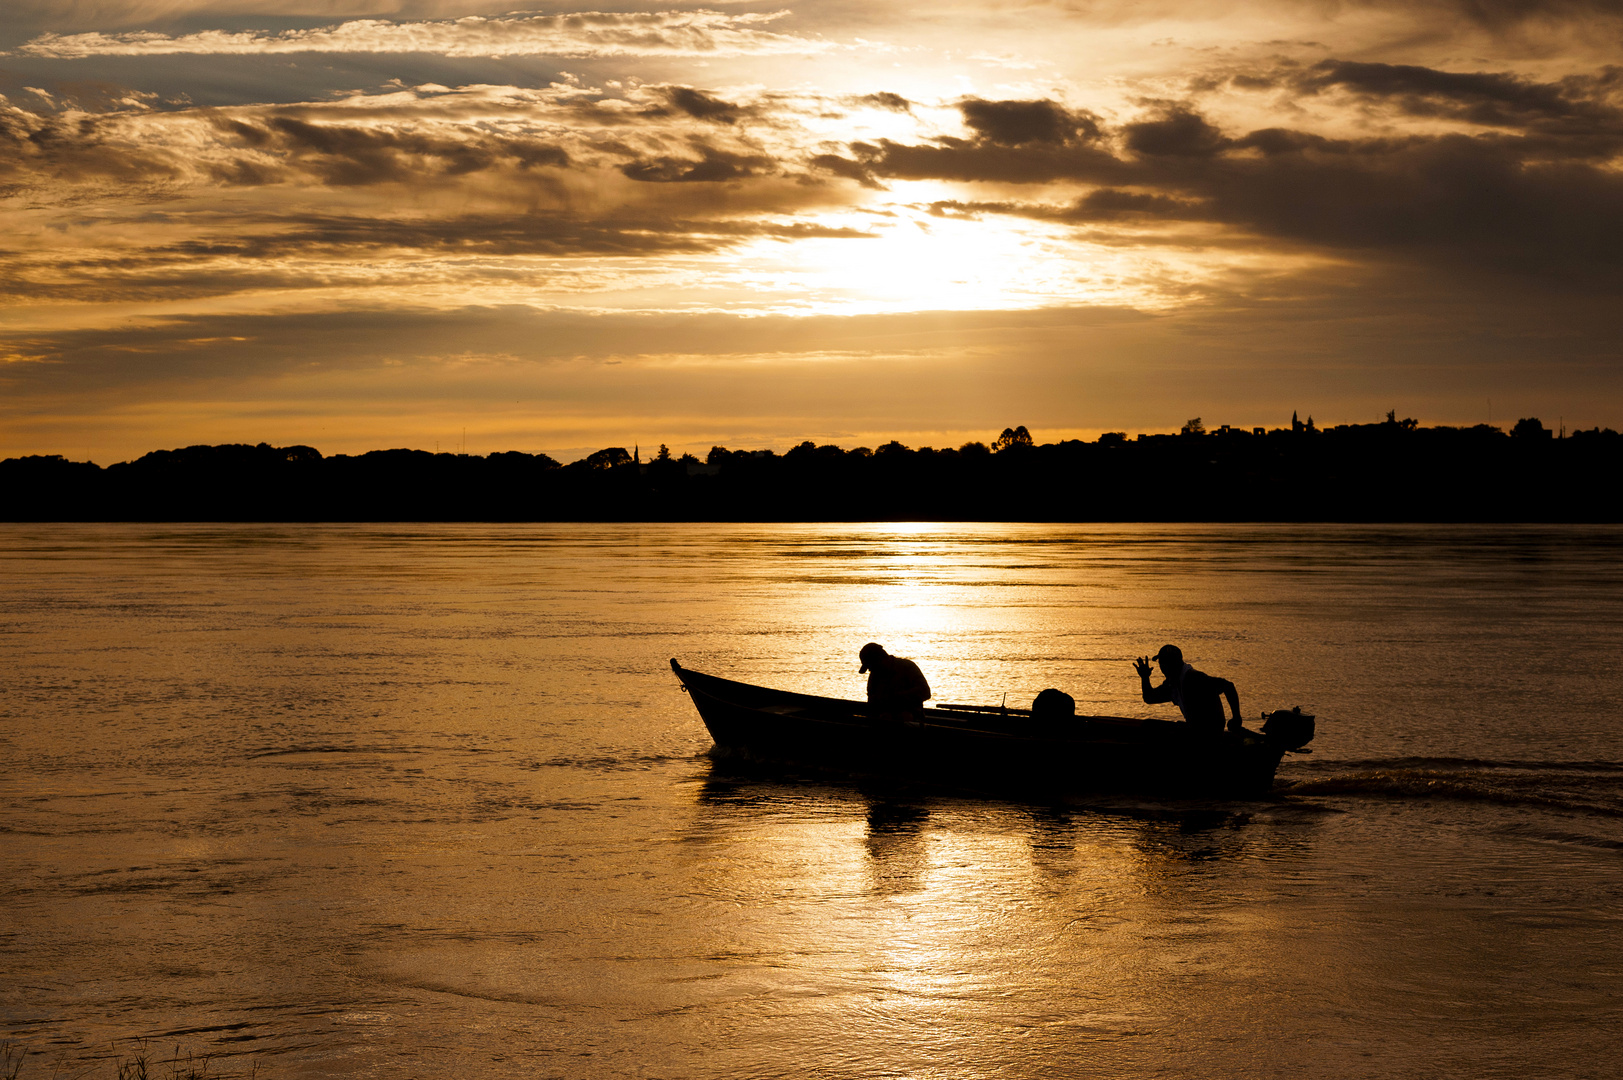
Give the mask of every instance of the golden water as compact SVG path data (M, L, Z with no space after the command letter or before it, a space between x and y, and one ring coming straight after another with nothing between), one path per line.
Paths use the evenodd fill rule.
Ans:
M264 1076L697 1077L1603 1076L1623 1052L1623 531L1603 528L772 525L296 526L8 525L0 530L0 1032L29 1052L23 1075L107 1075L135 1038L219 1056L210 1068ZM666 666L672 655L699 670L816 693L861 696L855 651L870 638L917 660L944 701L1023 704L1046 685L1068 690L1084 712L1169 715L1139 702L1130 659L1175 641L1197 667L1235 680L1246 714L1298 703L1321 718L1313 755L1286 759L1275 799L1231 804L1102 799L1055 807L726 772L708 758L709 739Z

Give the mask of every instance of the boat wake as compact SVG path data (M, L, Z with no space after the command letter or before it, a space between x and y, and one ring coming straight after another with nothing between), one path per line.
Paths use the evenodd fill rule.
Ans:
M1410 757L1355 761L1317 761L1296 766L1276 779L1275 793L1289 796L1354 797L1443 801L1518 806L1581 815L1623 819L1623 763L1607 761L1559 762Z

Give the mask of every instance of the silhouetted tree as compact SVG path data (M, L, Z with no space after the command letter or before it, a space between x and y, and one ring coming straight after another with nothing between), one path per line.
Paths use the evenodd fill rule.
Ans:
M585 467L591 470L606 470L622 465L633 464L634 460L631 454L625 451L623 447L612 447L599 450L584 459Z
M1553 434L1550 429L1544 427L1538 418L1522 418L1514 425L1510 432L1510 436L1521 439L1551 439Z
M1005 428L992 445L994 450L1000 452L1016 446L1033 446L1033 439L1026 427L1022 425L1016 428Z
M877 452L804 442L785 454L712 447L706 469L691 455L662 454L640 469L623 448L608 447L562 468L550 457L511 451L482 456L397 449L325 458L312 448L234 445L166 449L106 468L40 456L0 460L0 517L12 520L905 520L919 517L985 519L1018 514L1040 520L1177 520L1416 521L1607 521L1623 515L1616 501L1596 497L1623 468L1623 435L1598 427L1556 442L1536 418L1525 418L1508 433L1490 425L1422 428L1392 411L1382 423L1343 424L1321 431L1298 420L1295 430L1316 432L1310 439L1275 430L1261 438L1237 429L1222 437L1142 436L1130 443L1122 432L1038 446L1010 428L999 455L977 441L956 450L911 450L893 439ZM1142 484L1144 475L1191 476L1173 507Z

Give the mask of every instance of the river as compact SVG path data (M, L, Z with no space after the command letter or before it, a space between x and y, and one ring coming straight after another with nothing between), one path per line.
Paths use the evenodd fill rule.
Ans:
M108 1076L133 1056L210 1055L210 1076L840 1078L1611 1076L1623 1052L1623 530L1614 527L867 525L23 525L0 525L0 1029L28 1076ZM1269 800L1194 803L1103 795L1050 806L729 770L709 757L710 741L667 664L834 697L861 697L856 650L870 639L919 662L942 702L1024 705L1044 686L1067 690L1085 713L1172 716L1139 700L1131 659L1176 642L1196 667L1237 682L1245 714L1298 704L1320 718L1312 754L1287 756Z

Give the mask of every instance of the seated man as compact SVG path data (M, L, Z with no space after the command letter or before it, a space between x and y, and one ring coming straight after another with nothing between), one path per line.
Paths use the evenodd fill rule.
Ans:
M1187 722L1204 730L1219 732L1223 729L1224 719L1221 696L1227 699L1233 715L1227 726L1230 731L1240 731L1241 717L1237 691L1232 682L1200 672L1184 662L1180 648L1166 644L1155 656L1165 681L1158 687L1151 688L1149 658L1141 657L1135 661L1135 668L1141 679L1143 700L1147 703L1173 702L1178 706Z
M933 693L917 665L912 660L890 656L880 644L869 642L859 651L861 666L858 673L868 673L867 694L872 714L894 714L901 719L919 719L925 702Z

